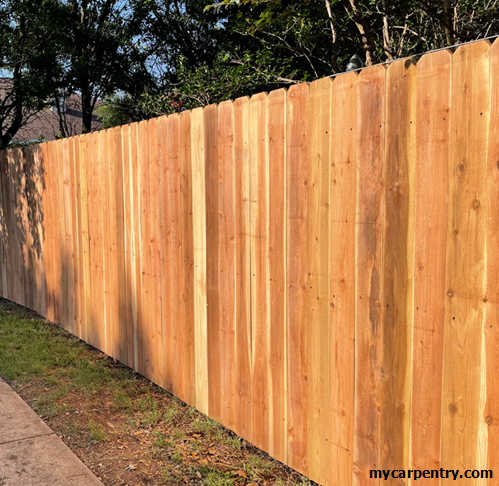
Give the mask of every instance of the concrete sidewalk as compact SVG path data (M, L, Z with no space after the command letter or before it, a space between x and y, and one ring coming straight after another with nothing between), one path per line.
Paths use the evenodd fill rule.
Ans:
M102 484L93 474L62 441L10 387L0 377L0 486L102 486Z

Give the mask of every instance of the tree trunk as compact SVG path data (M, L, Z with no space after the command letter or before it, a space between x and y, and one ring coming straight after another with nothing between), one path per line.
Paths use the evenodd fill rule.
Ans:
M82 133L87 133L91 132L92 128L92 124L93 110L91 96L88 92L82 92Z

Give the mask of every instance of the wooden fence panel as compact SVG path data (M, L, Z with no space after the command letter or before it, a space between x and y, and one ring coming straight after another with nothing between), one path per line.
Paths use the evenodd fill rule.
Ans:
M67 139L0 153L0 287L2 296L32 308L108 354L125 363L284 462L325 485L382 484L368 475L372 468L499 468L498 446L499 254L499 42L480 41L459 47L454 53L446 50L341 75L190 111ZM390 478L388 484L412 484L405 478Z

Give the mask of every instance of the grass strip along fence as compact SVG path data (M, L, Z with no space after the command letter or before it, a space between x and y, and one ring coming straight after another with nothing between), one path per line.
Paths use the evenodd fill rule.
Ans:
M381 480L369 480L369 468L475 468L499 466L499 43L479 42L427 54L417 60L405 59L281 90L24 149L12 149L1 154L1 295L31 308L139 372L312 479L329 485L376 484Z

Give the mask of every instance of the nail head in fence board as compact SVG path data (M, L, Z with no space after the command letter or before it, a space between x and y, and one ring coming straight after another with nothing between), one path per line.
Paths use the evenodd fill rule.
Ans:
M308 275L304 298L310 324L307 328L308 336L306 393L309 399L307 423L309 445L307 450L308 476L325 485L330 471L330 445L329 438L330 428L329 333L330 327L329 284L329 204L331 107L332 81L329 77L310 83L306 122L308 126L307 182L306 235L305 245L308 261L304 270Z
M305 296L308 284L307 265L310 256L307 251L307 205L310 195L307 155L308 135L306 119L309 99L309 85L304 83L291 87L288 92L287 101L286 167L287 171L287 327L287 378L288 401L287 405L288 429L288 463L297 470L302 472L308 470L307 454L308 440L308 399L306 395L307 367L309 352L306 330L309 326L308 313Z
M480 467L479 428L483 412L481 392L481 358L485 316L483 307L485 259L485 197L486 181L483 175L486 170L487 129L489 110L489 44L485 41L459 47L452 58L452 89L449 173L449 213L447 247L444 343L442 426L442 463L458 467L468 463Z
M249 132L250 168L250 262L251 279L251 340L252 408L252 442L259 447L267 449L269 441L269 436L271 428L269 411L269 380L268 371L270 351L269 346L269 306L267 289L268 269L268 210L269 206L268 195L269 190L268 169L269 165L267 146L268 142L267 135L268 118L266 93L260 93L251 97L250 102Z
M269 452L276 458L284 462L286 458L286 374L285 370L286 323L285 301L286 295L286 217L285 213L286 197L285 133L286 113L286 92L283 88L269 93L268 98L269 190L269 253L270 331L270 373L271 401L270 405L272 429L272 439L269 444Z
M208 374L207 309L206 276L206 187L205 178L206 142L204 116L203 109L197 108L191 112L191 148L192 182L193 235L194 261L194 307L195 329L195 377L196 395L195 406L202 412L208 414Z
M384 204L383 175L385 116L385 68L380 65L361 71L357 83L357 108L358 112L357 129L357 176L356 265L357 269L356 282L356 311L355 362L356 377L355 406L354 484L362 484L369 479L369 469L380 466L381 447L380 438L381 391L382 341L383 303L382 286L383 280L382 241L384 216L383 211Z
M386 74L387 85L384 176L385 192L385 210L383 257L383 294L384 298L382 371L384 378L382 382L381 449L380 464L388 467L409 469L411 463L410 446L412 371L413 295L414 251L414 193L416 89L415 85L416 69L414 64L407 64L405 60L399 60L389 65ZM398 484L408 484L404 479Z
M415 228L414 311L412 421L412 466L423 469L439 467L440 457L443 332L445 284L445 269L448 208L447 196L448 184L450 81L452 53L445 50L423 56L416 66L417 109L416 116L416 158L418 162L415 174ZM430 484L438 484L439 480L430 480Z
M487 193L486 250L487 272L486 279L487 283L484 299L486 317L485 322L486 330L485 334L486 382L487 398L485 411L481 426L483 426L483 420L488 431L488 468L495 468L499 463L499 321L499 213L498 209L499 195L499 40L496 40L490 49L491 109L489 124L488 143L487 178Z
M233 430L235 421L231 401L235 391L235 375L233 367L235 358L234 349L235 324L236 320L235 267L236 246L235 225L235 181L233 104L229 100L218 105L217 130L217 140L218 152L217 156L218 200L219 211L217 215L219 232L218 237L218 283L219 329L218 340L220 347L219 363L220 369L220 413L221 421Z
M355 254L357 171L357 121L358 117L357 100L357 86L358 76L355 72L336 77L333 83L331 115L332 120L330 140L331 146L331 154L329 184L330 184L329 263L330 334L329 338L330 424L326 437L329 443L328 449L330 456L325 462L331 464L328 485L340 484L350 486L352 482L354 414L355 356L355 283L356 275Z
M249 144L249 98L245 97L234 101L234 155L236 193L236 277L237 283L236 290L237 294L236 299L237 314L235 344L236 392L234 398L234 407L237 417L234 429L238 434L248 438L252 437L251 408L251 296L250 247L250 167Z

